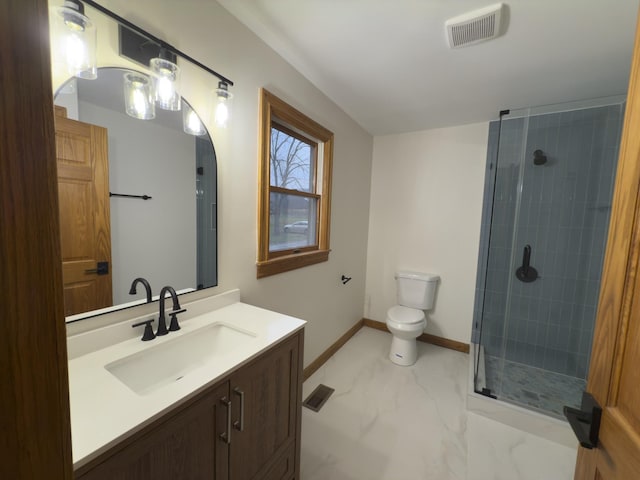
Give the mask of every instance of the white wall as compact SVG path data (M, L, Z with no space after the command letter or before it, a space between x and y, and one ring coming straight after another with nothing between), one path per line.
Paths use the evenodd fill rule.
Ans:
M152 196L150 200L143 200L115 197L110 198L113 300L115 305L145 298L144 288L138 287L138 294L134 296L128 294L131 283L136 277L142 276L150 282L156 296L164 285L171 285L177 289L196 288L196 260L195 137L154 122L142 121L128 116L123 112L118 112L81 101L79 110L82 121L105 127L108 131L109 165L109 189L114 193Z
M373 139L338 107L272 50L213 0L187 0L176 2L105 0L102 4L233 80L236 84L230 89L235 95L231 122L226 130L217 129L210 120L206 122L215 145L218 163L219 286L210 290L213 294L240 287L243 301L307 319L305 347L305 365L313 360L362 317L364 294ZM330 258L327 262L259 280L255 268L257 241L258 104L260 87L265 87L335 133ZM217 84L217 79L182 61L183 72L183 95L206 120L211 112L210 92ZM99 60L100 66L132 66L129 62L117 56L117 31L98 23ZM54 67L54 89L65 79ZM343 286L339 277L344 274L354 278ZM98 17L88 6L85 13Z
M427 313L428 322L426 332L450 339L468 343L470 339L475 284L487 145L488 123L483 123L403 134L375 137L374 141L366 286L365 317L384 322L387 309L395 304L394 272L403 269L436 273L441 276L434 309Z
M56 105L66 108L66 117L70 119L77 120L79 119L79 103L77 87L77 83L75 79L71 79L55 98L55 105Z

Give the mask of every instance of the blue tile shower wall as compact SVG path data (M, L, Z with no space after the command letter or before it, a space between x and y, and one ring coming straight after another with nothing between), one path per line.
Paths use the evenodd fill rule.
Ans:
M487 257L479 256L479 281L474 314L474 326L481 321L482 339L486 354L585 379L588 367L611 203L624 106L618 105L533 116L528 119L528 129L524 118L503 120L493 198L493 217L491 222L489 205L484 207L481 238ZM533 283L523 283L515 278L515 270L521 263L523 247L528 243L532 248L531 262L541 277ZM496 121L490 127L488 160L492 151L494 164L498 129ZM525 141L522 189L519 211L516 211L519 177L523 151ZM533 151L541 149L547 157L546 165L533 165ZM492 175L487 175L484 189L491 190Z

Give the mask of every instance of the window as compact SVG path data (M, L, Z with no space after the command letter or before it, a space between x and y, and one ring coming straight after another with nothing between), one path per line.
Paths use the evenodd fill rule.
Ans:
M259 200L257 278L263 277L329 260L329 235L333 134L323 127L269 92L263 89L261 93Z

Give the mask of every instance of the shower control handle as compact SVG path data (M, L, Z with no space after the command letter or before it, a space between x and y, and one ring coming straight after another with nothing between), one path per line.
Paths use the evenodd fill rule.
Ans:
M524 248L523 253L522 267L523 273L525 276L528 274L530 265L531 250L531 246L527 244Z
M525 245L523 253L522 266L516 270L516 277L523 282L530 283L534 281L538 278L538 274L536 269L530 265L531 251L531 245Z

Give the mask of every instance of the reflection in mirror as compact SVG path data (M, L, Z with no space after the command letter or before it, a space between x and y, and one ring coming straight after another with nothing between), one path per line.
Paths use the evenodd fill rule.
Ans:
M140 120L127 115L123 93L125 74L139 73L116 68L100 68L97 80L70 79L56 94L56 134L66 315L72 320L146 302L145 291L139 288L137 295L129 295L130 284L137 277L145 277L153 288L155 297L163 285L173 285L180 293L217 285L216 157L211 139L204 128L200 129L187 102L182 100L189 124L183 123L183 112L155 109L154 120Z

